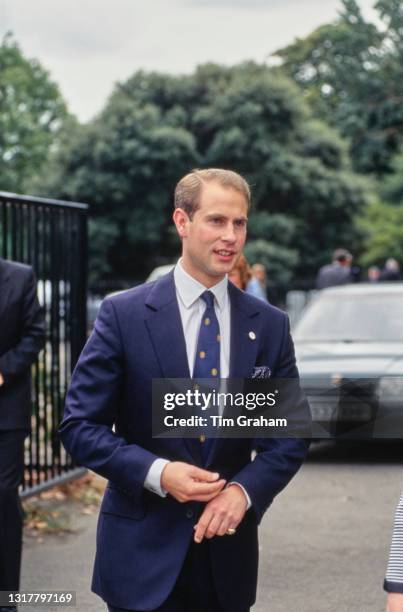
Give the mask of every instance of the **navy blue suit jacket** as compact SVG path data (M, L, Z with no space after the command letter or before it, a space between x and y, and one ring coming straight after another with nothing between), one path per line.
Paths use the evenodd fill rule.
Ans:
M0 371L5 382L0 388L0 430L31 429L31 365L36 359L45 342L45 332L44 313L38 302L36 282L33 271L31 267L20 263L5 260L0 258Z
M146 490L143 484L151 464L158 457L202 465L199 441L190 439L153 439L151 432L151 384L153 377L188 378L189 374L185 343L172 272L154 283L146 284L104 300L93 331L81 355L73 375L61 430L63 443L77 462L106 477L109 481L101 507L97 538L97 551L93 579L93 590L111 604L118 607L151 610L159 606L168 596L180 571L194 532L193 528L204 504L197 502L181 504L169 495L165 499ZM213 572L219 598L228 609L246 608L254 603L256 592L258 555L257 524L277 493L283 489L301 465L309 444L303 439L226 439L214 441L206 466L228 480L235 480L244 486L251 498L252 505L233 537L214 537L209 542ZM297 377L297 372L287 316L281 311L237 289L230 282L231 321L230 376L240 378L250 377L255 366L267 365L277 377ZM251 462L251 451L254 446L259 453ZM256 339L249 338L249 331L255 331Z

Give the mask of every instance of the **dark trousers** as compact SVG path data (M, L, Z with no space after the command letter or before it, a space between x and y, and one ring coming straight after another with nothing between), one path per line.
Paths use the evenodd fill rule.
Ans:
M173 590L166 601L154 611L157 612L249 612L249 609L230 610L222 607L218 600L213 577L211 570L208 542L204 540L201 544L191 544L183 567ZM144 612L139 610L126 610L108 605L109 612Z
M22 543L23 512L19 497L18 488L22 481L24 466L24 440L29 432L25 430L0 430L0 556L0 590L19 590Z

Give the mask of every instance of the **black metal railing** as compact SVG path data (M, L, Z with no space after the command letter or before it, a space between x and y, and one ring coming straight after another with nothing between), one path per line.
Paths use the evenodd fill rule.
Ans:
M32 369L33 408L32 413L32 433L26 444L26 467L23 488L23 495L35 493L51 484L59 482L75 474L77 469L61 445L57 429L62 416L64 400L72 369L86 340L87 250L87 218L88 206L84 204L58 201L0 192L0 257L32 265L37 276L39 300L45 311L46 327L46 343Z

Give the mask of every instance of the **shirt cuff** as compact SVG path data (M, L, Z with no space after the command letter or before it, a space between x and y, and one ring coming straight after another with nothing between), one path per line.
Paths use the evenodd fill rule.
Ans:
M146 476L144 483L144 487L150 491L162 497L166 497L167 492L161 485L161 475L164 468L169 462L168 460L161 458L157 458L152 464Z
M242 490L245 496L247 503L247 510L249 510L249 509L252 505L251 499L249 495L243 486L239 483L235 481L231 481L227 486L236 485Z

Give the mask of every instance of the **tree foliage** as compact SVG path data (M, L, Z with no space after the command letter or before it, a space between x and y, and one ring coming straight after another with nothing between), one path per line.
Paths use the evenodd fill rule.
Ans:
M173 188L177 180L193 167L217 166L231 168L243 174L252 185L254 207L251 219L250 238L257 243L248 251L252 259L263 257L268 265L269 275L275 282L285 282L296 276L314 276L318 266L327 260L332 249L340 245L340 235L346 245L357 238L351 221L364 202L361 189L349 168L345 145L335 131L314 120L297 87L291 81L268 68L254 63L246 63L227 68L213 64L202 65L192 75L181 77L138 71L126 82L117 86L100 116L85 128L70 132L54 163L51 180L42 189L64 198L84 200L91 203L93 260L92 268L98 277L113 276L141 279L155 265L178 255L179 243L172 229L171 217Z
M363 235L363 249L361 260L362 265L367 266L375 264L382 266L386 259L392 257L403 263L403 155L399 155L394 160L392 167L393 172L385 177L380 185L374 185L369 200L369 204L364 210L364 214L356 221Z
M382 200L394 205L395 206L403 206L403 153L395 157L392 166L392 172L388 175L385 176L379 187L380 196Z
M39 172L48 158L51 146L55 143L67 114L65 106L58 89L42 66L37 61L26 59L12 36L8 33L0 43L0 190L24 192L28 187L32 178Z
M364 236L363 251L360 262L364 266L377 265L382 266L387 258L392 257L401 262L403 261L403 206L397 207L387 203L381 202L376 199L368 206L365 216L359 222Z
M281 60L281 70L296 81L303 89L307 98L317 115L335 127L349 140L351 156L356 169L362 172L374 172L380 174L390 171L392 158L399 150L403 128L403 5L401 0L378 0L374 7L379 15L380 25L376 25L364 19L356 0L342 0L343 7L338 20L334 23L322 26L309 35L276 52L276 56Z

